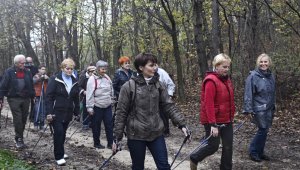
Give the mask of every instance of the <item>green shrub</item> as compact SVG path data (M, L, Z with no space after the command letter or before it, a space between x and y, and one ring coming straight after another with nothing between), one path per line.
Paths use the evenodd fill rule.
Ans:
M35 167L29 165L25 162L17 159L10 151L0 149L0 170L34 170L37 168L33 168Z

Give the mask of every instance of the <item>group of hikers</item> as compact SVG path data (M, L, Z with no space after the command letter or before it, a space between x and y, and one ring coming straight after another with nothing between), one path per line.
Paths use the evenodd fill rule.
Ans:
M169 120L182 131L186 139L191 140L191 134L183 115L175 105L173 98L175 90L175 85L167 72L158 66L158 62L156 56L150 53L141 53L134 57L133 65L136 71L131 70L131 62L129 57L123 56L119 58L120 68L116 70L112 80L106 73L109 65L106 61L100 60L90 65L79 74L75 69L75 62L70 58L64 59L60 66L60 71L51 75L47 75L46 66L42 65L35 69L31 58L20 55L15 55L13 66L7 69L3 75L0 85L0 106L2 110L4 96L6 96L13 118L16 148L21 149L26 147L23 134L29 113L30 103L34 102L32 119L35 129L44 131L49 127L53 132L54 157L58 166L65 165L68 157L64 148L66 137L66 132L72 121L82 121L82 130L92 129L94 147L102 150L106 147L100 142L101 124L103 120L107 142L106 148L111 149L114 154L119 151L120 144L125 134L132 162L132 170L143 170L147 147L155 162L157 169L162 170L168 170L172 168L168 162L168 156L165 138L170 135ZM218 150L220 142L222 142L222 152L220 170L227 170L232 169L233 141L233 123L235 111L234 90L229 74L232 59L227 55L222 53L215 56L212 63L214 70L207 72L202 84L200 100L200 123L204 126L207 143L189 155L191 170L197 170L197 164L208 156L213 154ZM275 110L275 79L270 69L272 62L270 57L263 53L257 57L256 69L250 72L245 84L244 103L243 113L249 116L258 129L249 147L249 155L251 160L258 162L271 159L264 152L268 131L271 125Z

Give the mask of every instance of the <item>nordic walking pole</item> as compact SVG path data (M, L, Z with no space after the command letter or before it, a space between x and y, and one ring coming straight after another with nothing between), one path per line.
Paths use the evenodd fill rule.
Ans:
M31 151L32 154L33 152L40 140L43 136L49 125L50 124L47 124L43 132L43 134L42 132L39 138L35 144Z
M235 131L234 129L233 134L234 134L244 125L246 121L243 121L243 122L237 125Z
M188 139L190 138L191 132L189 131L187 136L185 137L183 142L180 147L180 148L176 154L170 166L171 168L177 158L181 150Z
M42 81L42 87L40 95L41 94L39 101L38 108L36 114L35 118L34 116L34 121L37 122L39 118L39 114L42 100L43 100L43 96L44 86L44 81ZM29 121L29 124L27 132L26 137L28 137L29 129L30 129L31 121Z
M79 126L70 136L65 142L66 143L70 140L73 135L79 130L77 129L81 129L80 128ZM89 115L82 121L84 122L91 116Z
M208 140L209 140L212 135L211 133L207 138L200 143L199 146L198 146L191 152L180 162L171 170L177 169L176 168L184 161L192 154L196 151L198 150L205 145L207 145Z
M8 110L6 113L5 125L5 129L7 127L8 117Z
M117 148L116 152L113 152L111 156L106 160L105 160L101 166L100 166L99 170L101 170L106 166L113 156L115 156L117 152L122 150L121 145L118 145Z

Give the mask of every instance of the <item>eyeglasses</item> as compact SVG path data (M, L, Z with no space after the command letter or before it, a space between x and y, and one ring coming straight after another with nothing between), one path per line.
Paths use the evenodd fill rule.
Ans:
M74 68L65 67L66 70L74 70Z
M19 64L23 64L22 65L26 63L24 62L19 62Z

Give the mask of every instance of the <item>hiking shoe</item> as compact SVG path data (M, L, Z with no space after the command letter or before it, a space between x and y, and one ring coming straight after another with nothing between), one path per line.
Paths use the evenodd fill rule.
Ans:
M98 149L103 149L106 148L102 145L101 144L97 145L94 144L94 147Z
M58 166L62 166L66 164L66 162L64 158L63 158L59 160L56 160L56 162Z
M25 148L25 145L22 138L18 138L16 141L16 147L17 149L21 149Z
M257 162L261 162L263 160L260 158L256 155L251 155L250 153L250 159L253 161Z
M108 149L112 149L112 144L108 144L107 147Z
M70 157L66 154L65 153L63 158L65 159L68 159Z
M260 160L270 161L270 157L264 154L263 155L262 154L260 158L262 159Z

